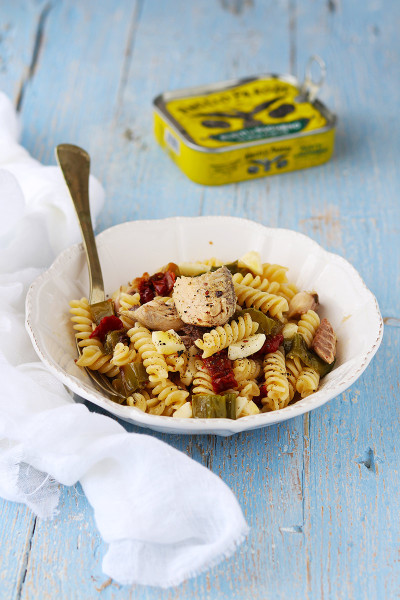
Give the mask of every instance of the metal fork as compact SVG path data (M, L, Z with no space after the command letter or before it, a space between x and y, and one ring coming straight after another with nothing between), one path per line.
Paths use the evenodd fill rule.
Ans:
M56 157L62 172L75 208L81 230L88 268L90 286L89 303L94 304L105 300L104 284L92 225L89 201L89 190L90 156L86 151L77 146L69 144L61 144L56 147ZM106 376L96 371L85 368L86 372L96 385L100 389L115 401L122 402L126 398L114 389ZM77 350L80 356L82 352L76 339Z

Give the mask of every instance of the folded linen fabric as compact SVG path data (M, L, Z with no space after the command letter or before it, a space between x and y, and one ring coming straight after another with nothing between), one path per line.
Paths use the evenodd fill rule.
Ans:
M17 142L19 128L17 116L8 98L0 92L0 197L7 208L0 223L0 372L2 384L0 392L0 495L9 500L26 503L40 518L52 517L58 504L59 484L72 485L79 481L93 509L100 534L109 546L102 565L105 573L121 583L135 583L166 587L178 584L188 577L194 576L231 554L247 534L248 528L235 497L221 479L188 457L150 435L129 433L112 418L90 412L84 405L76 403L62 385L38 362L24 327L24 301L29 284L54 258L59 251L81 239L74 210L61 174L56 167L43 166L31 157ZM92 215L96 218L103 204L104 195L100 184L91 176L90 189Z

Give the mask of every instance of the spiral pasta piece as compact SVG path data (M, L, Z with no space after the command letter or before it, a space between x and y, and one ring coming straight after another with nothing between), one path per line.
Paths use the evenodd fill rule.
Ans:
M111 363L112 356L104 354L98 346L94 345L90 346L87 346L83 348L82 354L76 362L77 365L81 367L86 367L92 370L95 370L110 377L115 377L119 372L119 368Z
M298 289L296 285L292 283L288 283L284 284L280 284L279 289L276 293L281 296L285 298L288 302L298 293Z
M304 314L303 314L298 322L298 333L301 334L305 341L307 346L310 347L313 339L315 335L316 331L320 324L320 319L317 313L313 310L309 310Z
M222 326L219 326L209 332L204 334L202 339L196 340L195 344L203 351L202 358L206 358L227 347L232 343L240 341L246 337L254 334L258 328L258 323L253 322L249 313L245 313L243 317L240 316L237 321L234 320Z
M125 328L129 329L133 327L137 321L134 316L134 311L125 310L121 310L119 313L119 317L121 320Z
M262 266L263 273L263 277L271 281L275 281L279 283L285 283L289 280L287 280L287 274L288 268L277 264L263 263Z
M254 379L244 380L238 383L239 395L246 398L249 402L252 398L260 395L260 391L259 387L257 383Z
M251 400L246 400L248 399L239 395L236 400L236 418L239 418L256 414L259 414L260 411L256 404Z
M235 379L237 383L250 379L256 379L260 374L262 370L262 366L260 362L253 359L244 358L242 359L238 359L233 362L233 370Z
M150 398L150 396L147 391L143 390L142 392L136 392L129 396L126 401L128 406L133 406L137 408L138 408L144 412L146 412L147 408L147 403Z
M144 365L149 376L149 380L151 383L155 383L168 378L168 368L163 355L157 352L156 348L152 341L151 332L145 327L136 322L134 327L128 330L127 334Z
M198 360L199 349L194 345L190 347L188 354L188 359L185 370L181 374L180 378L182 383L187 386L191 385L198 369L197 370L196 364L196 360Z
M281 287L279 283L275 281L271 282L266 279L261 279L260 276L255 276L248 272L244 277L241 273L235 273L232 278L235 283L241 284L247 286L272 294L277 294L280 288Z
M119 305L120 303L121 310L129 310L134 306L139 306L140 304L140 295L139 293L131 294L121 291L119 295Z
M125 328L131 328L135 324L136 320L134 317L134 311L130 310L134 307L140 305L140 293L130 294L125 291L125 290L121 289L116 296L115 299L116 306L119 306L118 315L121 320Z
M178 372L182 375L186 370L188 359L186 352L185 352L180 355L176 353L169 355L165 355L164 357L167 365L168 371L173 372Z
M150 386L152 389L153 396L157 397L160 403L164 403L165 407L171 406L175 411L179 408L185 403L188 396L189 396L189 391L178 388L173 382L168 379L164 379L156 384L157 385L151 384Z
M147 411L149 414L158 415L162 415L165 409L165 402L160 400L157 396L155 396L151 395L149 399L147 401Z
M129 347L121 342L116 344L111 361L113 365L120 367L130 363L134 362L137 355L136 350L131 343Z
M317 371L309 367L304 367L300 375L297 380L296 386L296 390L300 393L302 398L306 397L313 393L317 391L319 385L320 377Z
M298 331L298 327L297 323L289 322L284 325L282 332L281 332L285 340L286 339L292 339L297 332Z
M288 381L289 387L289 395L291 401L295 395L297 381L301 372L302 372L303 368L301 361L297 356L292 359L286 359L286 373Z
M282 319L283 313L288 310L288 303L286 299L282 297L255 289L251 287L236 283L234 283L235 292L238 299L239 304L248 307L253 307L260 310L265 313L269 312L271 316Z
M285 407L289 401L289 386L286 374L285 359L282 351L278 350L276 352L267 354L264 358L263 367L265 378L265 386L267 390L267 396L262 399L262 404L272 410L277 410Z
M215 257L211 257L211 258L199 261L196 261L197 263L206 265L212 267L219 267L223 265L224 263L220 260Z
M78 341L78 346L82 347L89 346L96 346L102 349L102 342L97 338L89 338L93 330L93 322L88 299L84 297L79 300L73 300L69 302L70 307L71 307L69 312L73 315L71 318L75 332L75 336Z
M195 362L196 373L193 379L193 383L192 392L193 395L204 394L214 394L212 382L212 378L207 371L201 359L197 358Z

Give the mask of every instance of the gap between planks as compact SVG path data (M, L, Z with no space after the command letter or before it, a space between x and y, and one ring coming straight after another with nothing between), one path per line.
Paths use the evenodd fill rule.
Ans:
M21 565L21 570L19 574L17 583L16 588L16 593L15 600L21 600L22 593L28 570L29 559L31 554L33 538L35 533L37 518L38 517L34 516L30 530L28 533L28 537Z
M296 0L289 0L288 8L289 18L289 73L295 76L297 75L297 9Z
M127 85L134 47L135 41L135 34L137 30L142 12L144 0L137 0L134 6L126 44L124 53L124 57L122 65L121 76L117 94L117 104L114 122L115 124L118 120L123 102L124 93Z
M48 17L53 6L52 2L48 2L40 12L34 38L34 41L31 60L26 73L22 78L16 102L16 108L19 113L21 110L27 86L34 76L38 65L44 40L45 29Z

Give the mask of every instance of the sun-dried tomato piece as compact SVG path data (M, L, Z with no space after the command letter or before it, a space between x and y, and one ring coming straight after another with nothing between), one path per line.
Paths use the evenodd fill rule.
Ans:
M117 317L113 315L111 316L107 316L102 318L99 324L90 335L89 338L98 337L103 343L106 336L110 331L122 329L124 328L122 321Z
M154 299L155 295L167 297L173 289L176 277L173 271L159 272L149 277L147 272L142 277L137 279L136 282L140 296L141 304L144 304Z
M227 350L223 350L207 358L203 359L203 362L212 379L213 390L217 393L236 387L237 383L233 373L232 362L228 357Z
M222 376L215 377L212 381L213 389L217 394L221 392L225 391L229 389L232 389L237 386L237 383L234 376L233 371L232 373L228 373Z
M144 304L154 299L155 295L154 289L153 288L149 279L145 279L140 282L138 287L140 296L140 300L141 304Z
M267 387L264 383L263 385L261 385L259 389L260 389L260 394L258 398L258 399L262 400L260 399L267 397L268 393Z
M176 277L174 272L170 271L165 272L167 273L157 273L149 278L152 282L155 291L157 295L162 296L168 296L173 289Z
M254 356L259 356L260 357L273 352L276 352L281 345L282 345L284 340L283 335L280 333L273 336L267 336L267 337L262 347Z
M262 400L264 398L268 396L268 392L267 388L265 384L263 384L259 386L260 391L260 395L252 398L253 402L261 409L263 407Z

